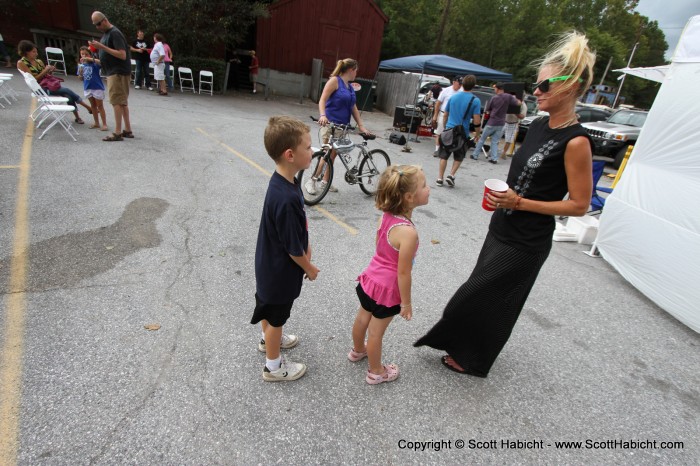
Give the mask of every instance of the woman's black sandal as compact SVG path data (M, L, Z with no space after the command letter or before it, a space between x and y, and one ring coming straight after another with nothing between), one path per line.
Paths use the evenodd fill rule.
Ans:
M112 133L112 135L106 137L101 140L108 142L115 141L123 141L123 137L120 135L122 134Z
M447 362L447 357L448 359L449 355L446 355L441 357L441 361L443 365L452 371L465 375L469 373L467 371L458 369Z

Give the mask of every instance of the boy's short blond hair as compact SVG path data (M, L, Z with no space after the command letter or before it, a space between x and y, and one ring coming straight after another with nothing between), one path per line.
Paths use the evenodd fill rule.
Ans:
M287 116L272 116L269 120L264 133L264 144L269 156L277 163L284 152L288 149L295 149L302 141L303 136L310 132L310 127L297 119Z

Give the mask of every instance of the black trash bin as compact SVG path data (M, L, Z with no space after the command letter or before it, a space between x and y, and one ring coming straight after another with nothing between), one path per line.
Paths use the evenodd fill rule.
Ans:
M373 111L373 107L376 94L376 88L377 82L372 80L367 79L357 78L354 82L361 86L360 90L356 92L356 104L359 111Z

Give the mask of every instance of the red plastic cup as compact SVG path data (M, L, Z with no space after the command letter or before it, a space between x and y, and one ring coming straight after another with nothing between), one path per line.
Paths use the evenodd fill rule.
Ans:
M91 53L96 53L97 51L97 49L89 43L88 47Z
M484 183L484 191L482 203L482 209L489 211L494 211L495 209L490 207L488 204L487 194L491 192L506 192L509 188L507 183L501 180L497 179L487 179Z

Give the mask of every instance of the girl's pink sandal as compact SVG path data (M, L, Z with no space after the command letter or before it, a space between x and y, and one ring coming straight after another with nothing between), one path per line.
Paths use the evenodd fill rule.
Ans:
M383 367L385 372L382 374L374 374L369 370L367 371L366 382L371 385L379 384L385 382L389 382L393 381L397 379L399 375L398 367L395 364L383 365Z
M356 352L353 347L348 354L348 359L352 362L356 362L360 361L366 357L367 357L367 352Z

